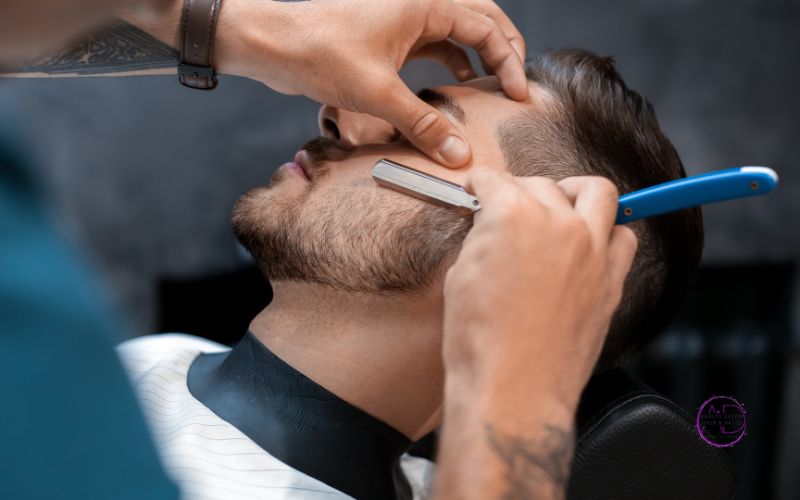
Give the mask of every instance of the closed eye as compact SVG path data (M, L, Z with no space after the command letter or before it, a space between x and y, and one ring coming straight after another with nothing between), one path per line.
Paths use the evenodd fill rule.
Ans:
M394 127L392 134L387 140L387 142L392 143L396 142L399 143L411 144L409 140L398 130Z
M429 88L422 88L416 95L423 101L448 113L464 125L466 122L465 112L452 96ZM400 142L411 143L395 127L391 136L389 137L388 142Z

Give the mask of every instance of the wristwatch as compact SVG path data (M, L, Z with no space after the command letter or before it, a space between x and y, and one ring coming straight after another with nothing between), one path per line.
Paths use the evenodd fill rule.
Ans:
M181 23L181 62L178 68L179 81L183 85L191 88L203 90L211 90L217 87L216 74L212 66L213 50L216 26L222 0L185 0Z

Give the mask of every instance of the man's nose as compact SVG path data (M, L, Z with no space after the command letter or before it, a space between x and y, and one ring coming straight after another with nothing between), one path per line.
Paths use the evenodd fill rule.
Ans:
M321 135L325 137L337 140L342 148L352 148L360 145L382 143L387 141L394 134L394 127L386 121L367 114L351 112L327 105L323 105L320 109L318 117L318 123Z

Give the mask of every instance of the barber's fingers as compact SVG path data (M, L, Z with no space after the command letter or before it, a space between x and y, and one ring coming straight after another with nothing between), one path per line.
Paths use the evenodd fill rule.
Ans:
M423 46L417 49L410 55L409 59L415 59L426 58L431 59L447 67L448 69L458 81L464 81L472 79L478 76L471 63L465 50L459 46L446 40L441 42L431 43Z
M511 20L495 2L491 0L454 0L459 4L467 6L476 11L491 18L501 29L519 56L524 61L526 54L526 48L524 39ZM495 74L494 69L481 57L481 65L486 74L491 75Z
M498 24L491 18L463 5L457 5L457 11L449 35L455 42L474 48L481 57L497 76L505 93L513 99L521 101L529 97L529 92L522 59L506 37Z
M561 212L573 211L573 204L557 183L550 178L538 176L522 177L511 176L508 172L479 166L472 171L465 184L465 188L476 196L483 206L501 202L527 201L524 205L529 209L533 203L535 208L546 207L552 211ZM510 201L510 197L521 197Z
M455 0L456 4L461 4L489 17L498 25L508 40L519 56L524 62L526 55L526 47L524 39L522 35L511 20L501 8L493 0Z
M389 122L406 138L424 153L439 163L452 168L458 168L468 162L471 156L469 145L450 120L435 108L424 102L412 92L394 71L386 71L382 73L389 79L383 82L373 82L368 95L362 95L358 111L370 114Z
M638 241L634 232L629 228L625 226L616 226L612 229L608 250L608 261L611 289L617 292L616 302L618 303L622 293L625 280L630 270L636 254L638 246Z
M570 211L574 208L572 203L565 193L554 180L546 177L536 176L528 177L514 177L515 182L524 189L539 202L553 210L560 211Z
M528 195L514 180L514 178L507 172L483 166L475 166L470 172L464 185L465 189L473 194L480 202L483 208L480 212L484 212L484 208L514 201Z
M595 243L599 245L606 245L608 241L615 223L617 213L619 193L615 185L606 178L594 176L568 177L558 182L558 184L573 204L575 209L586 221Z

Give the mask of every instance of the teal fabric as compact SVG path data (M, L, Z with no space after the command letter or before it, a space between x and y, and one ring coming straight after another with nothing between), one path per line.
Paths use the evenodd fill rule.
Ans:
M174 499L179 496L176 487L166 478L132 392L113 349L120 331L119 324L92 281L90 272L59 234L37 198L29 174L7 144L0 143L0 498L16 499L147 500Z

